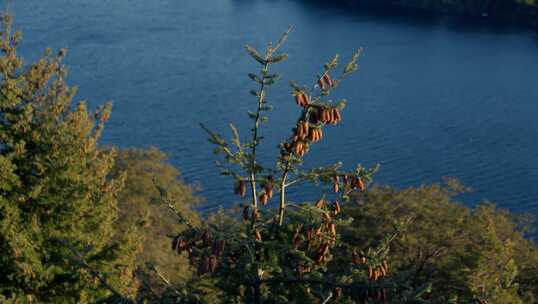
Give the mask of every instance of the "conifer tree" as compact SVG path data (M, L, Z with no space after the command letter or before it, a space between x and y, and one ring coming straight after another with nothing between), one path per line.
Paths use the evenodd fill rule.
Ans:
M209 141L216 146L215 152L224 156L222 161L217 163L221 173L234 180L233 191L244 200L239 206L241 216L207 221L197 227L193 226L172 238L172 249L181 254L187 254L193 266L197 267L200 280L211 282L223 292L222 300L228 303L425 303L423 296L429 289L429 285L412 288L408 283L408 273L393 274L389 272L388 252L390 243L405 227L407 219L400 219L391 233L383 235L372 248L356 248L342 243L338 230L351 224L353 220L341 212L341 204L349 200L352 193L365 191L378 167L366 168L360 165L353 170L344 170L342 163L303 170L303 159L323 137L324 129L340 124L346 100L330 100L331 94L345 78L356 70L362 49L355 52L341 70L338 55L324 65L309 87L290 81L291 91L289 101L297 103L298 118L291 130L291 135L282 141L273 166L260 162L258 146L263 142L262 127L268 122L268 113L272 110L267 91L281 77L271 72L270 67L289 58L281 49L288 36L289 30L275 44L269 43L264 53L250 46L246 47L247 53L262 66L259 72L248 75L257 88L251 91L256 103L255 111L247 113L253 124L249 135L242 135L234 125L230 125L232 136L230 141L203 125L203 129L209 134ZM285 196L290 187L299 187L309 182L322 187L322 195L315 204L294 202ZM200 302L202 297L187 297L177 289L176 301L185 303ZM341 271L332 273L329 266L336 261L343 261ZM277 208L271 209L268 204L275 196ZM180 221L186 220L179 214Z
M135 290L131 283L131 256L135 251L136 237L131 230L120 237L115 237L112 228L117 216L116 196L122 185L123 178L110 179L108 175L113 165L115 151L99 150L97 143L110 112L111 105L107 104L90 113L85 102L72 103L77 90L66 83L67 69L61 62L67 51L61 49L56 56L49 50L35 63L25 65L16 51L21 35L11 30L11 16L2 14L2 26L0 34L0 269L0 294L4 301L10 300L27 302L84 303L115 294L129 294Z

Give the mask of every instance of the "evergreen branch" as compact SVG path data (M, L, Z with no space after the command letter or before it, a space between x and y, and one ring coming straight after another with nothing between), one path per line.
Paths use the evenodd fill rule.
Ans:
M290 25L287 30L281 37L277 43L275 47L272 48L272 51L275 52L279 50L287 39L289 35L293 28L291 25Z
M366 290L372 287L373 284L369 283L357 282L353 282L348 284L333 282L325 280L317 279L291 278L271 278L267 279L259 280L259 283L265 283L298 284L317 284L331 287L332 288L338 288L352 290ZM384 282L376 281L376 287L391 288L397 288L394 283L388 282Z
M286 187L294 184L300 181L300 179L287 183L286 182L290 172L293 168L292 159L293 161L294 152L292 151L289 156L285 163L282 175L280 186L280 194L279 211L278 215L279 227L283 224L284 213L285 205L286 205L285 198L285 193ZM310 108L323 107L315 103L320 100L323 95L328 95L329 91L324 91L320 90L320 92L317 96L313 98L313 102L309 103L302 111L297 123L302 120L306 120L309 112ZM317 83L327 75L331 70L336 68L337 63L338 59L338 54L328 64L324 65L324 72L314 83L311 92L315 90ZM355 64L355 63L361 53L357 53L352 57L351 63ZM302 90L292 81L290 81L290 84L294 90ZM345 101L341 101L337 106L341 107L345 106ZM344 75L343 74L339 80L343 79ZM305 177L302 177L303 180L309 178Z
M175 294L180 296L182 295L180 291L175 287L173 285L157 268L155 265L151 264L149 264L148 267L155 272L161 281L169 288L173 290Z
M261 64L265 65L267 63L266 59L262 57L262 56L257 50L252 47L248 45L246 45L245 48L247 51L251 56L252 57Z
M285 199L286 181L289 174L289 172L291 168L291 154L290 157L287 161L283 172L280 185L279 201L278 226L282 226L284 217L284 212L286 205Z
M216 133L212 131L202 123L199 123L202 129L207 132L210 136L210 137L209 141L221 147L225 154L232 158L235 156L233 152L229 149L227 144L226 144L225 140Z
M381 254L382 252L386 252L391 243L402 233L406 226L407 225L413 220L409 218L406 218L403 222L398 225L394 227L395 229L394 233L392 234L387 238L386 238L382 241L380 246L376 249L374 254L377 255Z
M184 224L189 228L191 229L195 229L195 228L177 209L173 204L173 200L169 198L168 191L163 187L159 185L158 184L155 178L152 179L154 185L159 192L161 200L166 204L171 211L175 214L178 219L179 223Z
M103 286L111 292L114 296L119 297L123 301L127 303L136 303L130 299L122 294L107 282L106 278L101 275L99 271L90 266L84 259L83 253L81 253L68 242L65 240L57 238L52 239L56 241L64 246L72 252L76 258L70 257L68 258L71 260L86 269L92 277L96 278L101 284Z
M258 208L257 200L256 177L256 148L259 143L258 138L258 131L260 124L260 115L262 108L265 96L265 90L264 92L265 84L265 80L260 83L260 92L257 99L258 105L254 121L254 125L252 133L251 161L250 168L250 179L252 198L252 206L254 210ZM269 64L270 63L266 62L263 67L262 71L267 71ZM252 226L255 222L255 216L252 219Z
M335 176L343 177L348 173L337 172L338 168L342 167L342 163L340 162L328 167L321 167L312 169L308 172L301 172L295 180L293 180L286 184L286 187L303 181L310 180L315 181L320 178L331 178Z
M232 141L237 147L240 151L242 150L242 146L241 145L239 133L236 127L231 123L229 125L232 131Z
M351 60L350 61L346 66L343 72L343 75L346 75L354 72L357 68L357 63L356 63L362 54L363 50L363 48L361 47L354 53Z

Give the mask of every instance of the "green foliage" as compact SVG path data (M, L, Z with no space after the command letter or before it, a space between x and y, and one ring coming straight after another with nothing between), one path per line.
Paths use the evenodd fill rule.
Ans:
M482 204L473 210L465 207L453 199L466 189L453 180L449 180L449 184L445 186L436 184L397 191L387 187L371 189L367 194L354 197L356 204L344 208L344 212L355 219L354 224L342 231L344 243L361 247L375 245L377 239L392 230L392 226L398 218L405 217L412 219L405 232L395 239L391 246L391 263L396 271L414 268L411 282L416 287L429 281L432 285L432 291L427 298L434 303L468 303L475 298L486 299L490 303L536 303L537 291L536 284L532 283L538 281L538 248L530 241L525 239L519 224L523 218L514 216L489 204Z
M19 301L56 302L73 302L86 303L115 292L129 294L134 291L130 277L134 238L128 232L120 238L114 238L113 224L117 217L117 195L123 183L123 178L110 179L108 175L114 163L115 150L103 151L97 148L97 141L110 112L110 104L98 108L96 112L90 114L84 102L71 105L76 90L65 83L67 72L61 62L65 54L65 49L54 56L49 49L36 63L24 65L16 50L21 34L11 31L11 21L9 16L3 15L0 37L0 246L2 254L0 258L0 295ZM106 273L111 277L105 278L99 273Z
M183 182L177 169L167 162L167 156L156 148L148 149L131 149L119 150L116 157L115 165L111 173L113 177L125 175L125 185L119 194L118 201L119 218L115 225L118 234L122 235L134 226L140 226L138 235L141 240L136 258L137 278L141 287L137 296L147 298L160 297L167 289L153 273L157 271L172 284L181 284L192 278L192 270L186 258L178 257L176 253L170 250L170 238L167 234L171 231L181 232L187 228L185 224L178 223L175 212L168 207L161 204L161 197L156 185L166 188L169 196L174 198L173 203L174 210L179 212L195 226L199 225L200 220L197 214L191 208L199 202L199 198L194 195L194 189Z

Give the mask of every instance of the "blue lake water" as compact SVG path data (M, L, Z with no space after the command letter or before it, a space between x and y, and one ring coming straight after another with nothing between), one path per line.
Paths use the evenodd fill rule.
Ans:
M284 49L291 55L288 61L274 68L284 79L267 95L276 108L269 116L274 128L261 130L266 139L262 160L271 165L277 152L276 144L288 134L298 114L287 81L293 79L309 85L320 66L337 52L346 58L359 46L365 48L358 73L343 83L335 96L349 99L340 127L327 127L325 140L315 146L306 159L306 164L331 164L341 159L349 169L359 162L367 165L382 164L375 182L400 187L414 186L440 181L443 176L454 176L476 191L462 198L469 206L486 199L511 210L538 213L538 33L522 29L509 28L445 17L383 14L342 7L315 4L304 0L94 0L23 0L8 3L24 36L21 52L28 61L33 60L46 47L70 49L67 60L71 73L70 82L79 86L79 98L87 100L92 107L111 99L114 103L114 110L101 143L130 147L156 146L168 153L173 164L179 167L185 180L202 186L201 195L206 198L205 207L226 206L237 200L231 193L231 182L215 173L213 162L217 159L198 124L202 122L229 135L227 124L232 121L246 133L251 126L245 112L256 105L248 90L256 88L246 75L259 67L246 54L242 46L248 43L260 49L270 40L276 40L289 24L296 27ZM293 200L313 199L320 193L311 188L290 195Z

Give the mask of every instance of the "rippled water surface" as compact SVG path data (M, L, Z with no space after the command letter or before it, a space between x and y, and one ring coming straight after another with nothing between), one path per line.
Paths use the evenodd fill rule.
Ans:
M256 104L247 91L255 86L245 74L258 68L247 56L242 47L247 43L262 49L267 41L276 39L290 24L296 26L285 48L291 59L275 69L286 79L269 92L269 99L276 107L269 117L275 128L261 131L267 139L264 159L268 164L274 161L270 155L295 121L298 112L289 94L288 79L295 79L301 83L310 83L321 64L337 52L345 57L360 46L366 47L359 72L342 85L337 95L347 97L350 102L343 115L345 119L339 128L327 128L325 141L315 147L307 158L307 164L328 164L341 160L350 168L358 162L368 165L382 164L376 182L401 187L440 181L443 176L456 176L476 191L464 199L470 205L486 198L512 210L538 213L538 36L530 31L467 22L451 18L432 18L417 16L395 16L313 4L305 0L94 0L26 0L9 3L10 9L16 16L16 25L25 32L21 52L29 62L45 47L68 47L71 82L79 86L79 97L88 100L92 108L108 99L114 101L114 111L102 142L127 147L156 146L169 153L172 162L179 167L186 181L201 184L207 207L229 205L235 198L230 195L231 183L215 174L211 148L197 124L202 121L216 129L227 132L227 125L231 120L248 131L249 121L245 113ZM292 198L313 198L318 194L309 188L301 193L293 193Z

